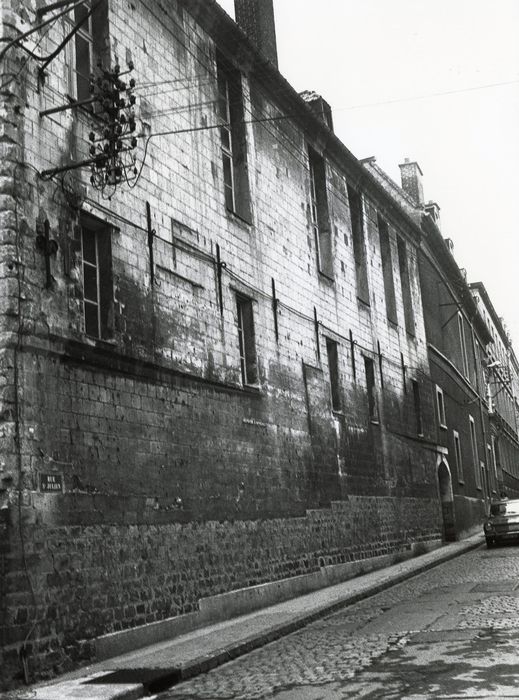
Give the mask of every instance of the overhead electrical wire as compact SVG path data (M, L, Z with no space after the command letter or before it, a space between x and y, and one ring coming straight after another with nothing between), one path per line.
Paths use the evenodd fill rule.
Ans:
M145 163L148 146L152 138L167 135L187 133L218 129L226 125L223 123L205 126L166 130L150 134L146 139L145 148L145 152L139 173L133 183L128 183L131 188L135 187L141 175ZM304 116L308 117L310 112L306 111L296 114L284 114L273 117L269 116L258 117L250 119L244 119L242 123L249 124L260 123L264 124L272 122ZM171 111L179 111L190 110L208 104L214 104L216 100L212 100L205 103L200 103L183 107L175 107ZM291 143L297 150L298 156L293 155L291 156L297 158L302 166L308 169L308 164L299 157L298 157L302 150L297 144ZM282 141L270 129L269 132L286 150L286 140ZM188 47L184 45L185 47L199 63L203 65L199 55L195 55ZM290 309L309 321L313 323L313 319L294 309ZM214 69L212 67L202 66L215 77ZM330 329L330 331L341 337L340 333ZM246 108L247 114L253 115L252 111ZM268 294L261 292L266 298L271 298ZM184 33L187 37L186 31L181 28ZM167 109L164 114L170 113ZM161 114L155 113L155 117ZM374 352L370 348L368 352Z
M145 147L145 153L139 174L136 180L138 180L142 172L145 162L148 146L152 138L160 136L195 132L218 129L222 128L225 124L221 123L212 125L179 129L164 130L159 132L152 133L147 137ZM307 111L294 114L285 114L273 117L264 116L248 119L244 119L242 123L251 124L265 124L278 121L300 117L308 117L310 113L308 109ZM211 104L215 104L216 100L210 100L208 101L186 106L180 106L161 112L151 112L150 117L157 116L164 116L171 113L187 111ZM142 83L143 87L148 87L157 86L161 84L166 84L198 80L200 76L195 76L192 78L183 78L165 81L161 81ZM297 152L296 156L293 152L291 156L298 159L300 163L307 169L309 165L299 157L302 152L301 146L288 139ZM282 306L304 318L309 322L314 323L314 319L306 315L301 312L286 305L279 300ZM285 133L282 142L272 130L267 129L273 138L278 141L283 148L287 149L287 138ZM202 65L200 58L200 54L195 55L186 45L182 46ZM215 76L214 70L212 66L203 66L214 78ZM254 290L261 294L264 298L273 299L270 295L260 290ZM349 340L333 329L328 330L345 340ZM402 102L409 99L424 99L426 96L414 98L402 98ZM363 105L339 108L340 109L355 109ZM180 30L187 36L186 31L177 23L175 23ZM159 91L148 96L155 96L155 94L164 94L168 91ZM463 90L445 92L440 94L453 94L453 92L463 92ZM182 91L189 88L181 87L172 90L175 91ZM495 85L488 85L469 89L481 89L484 87L491 87ZM365 350L371 353L376 353L372 348L365 348ZM228 270L231 275L239 279L237 275L230 270ZM209 84L209 80L204 83L199 83L199 88L203 85ZM246 111L252 116L253 112L246 107ZM240 279L242 283L247 284L245 281ZM142 226L137 228L145 230ZM113 214L113 209L108 211ZM269 97L273 92L269 91ZM126 220L127 223L135 224ZM205 56L210 60L209 56ZM389 358L385 358L387 362Z

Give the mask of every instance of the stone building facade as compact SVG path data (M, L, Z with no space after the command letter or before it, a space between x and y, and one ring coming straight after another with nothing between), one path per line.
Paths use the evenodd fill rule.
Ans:
M444 536L447 540L455 539L472 528L475 522L481 522L490 499L498 494L498 484L494 452L487 447L491 442L485 373L488 360L486 348L492 341L492 336L462 271L454 260L452 240L442 238L439 226L439 206L433 202L425 203L421 170L419 164L407 160L399 166L401 171L401 187L392 181L376 163L374 158L364 160L364 165L421 226L422 236L418 259L429 361L431 389L435 406L435 445L440 495L442 504Z
M0 135L0 328L1 668L5 679L40 677L72 668L117 650L118 640L139 645L138 627L147 624L157 638L219 617L217 598L275 582L289 595L438 545L444 529L438 483L436 397L431 388L423 290L418 272L423 226L334 135L328 104L300 97L278 72L271 45L264 54L213 0L171 0L167 2L103 0L62 4L47 11L37 0L1 0L2 37ZM88 101L123 81L116 107ZM90 71L112 75L106 79L89 91ZM482 502L470 480L470 499Z
M518 414L519 366L513 347L502 318L498 315L483 283L479 282L469 285L474 297L492 335L492 341L488 347L484 373L490 422L490 431L487 451L489 460L495 470L498 495L504 493L511 498L519 498L519 461Z

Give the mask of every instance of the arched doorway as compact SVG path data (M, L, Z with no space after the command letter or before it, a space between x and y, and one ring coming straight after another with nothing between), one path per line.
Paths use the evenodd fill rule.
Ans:
M438 469L438 477L439 491L442 510L443 524L443 533L445 541L456 541L456 534L454 512L454 501L452 487L452 480L449 467L443 456L441 457Z

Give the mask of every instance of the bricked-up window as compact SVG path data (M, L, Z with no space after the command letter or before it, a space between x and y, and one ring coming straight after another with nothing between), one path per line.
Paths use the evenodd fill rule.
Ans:
M397 323L397 314L395 294L393 270L389 231L386 221L378 214L378 224L380 243L385 295L386 314L388 319L395 324Z
M436 395L437 415L439 424L441 428L447 428L446 419L446 414L445 407L443 390L438 386L436 386Z
M86 215L81 216L81 239L84 319L86 335L96 338L108 338L111 334L111 323L113 300L112 269L111 260L111 228L103 222Z
M332 239L328 204L325 160L310 147L308 148L310 182L311 213L317 256L318 270L329 277L333 277Z
M339 376L338 349L338 343L328 338L327 337L326 343L329 374L332 410L337 411L341 411L340 381Z
M232 67L219 56L217 62L218 114L223 124L220 131L225 203L227 209L246 221L250 221L250 198L247 163L247 151L246 128L244 121L244 113L242 83L241 73Z
M405 327L408 334L415 336L415 323L411 287L407 249L405 241L401 238L397 236L397 246L401 283L404 309Z
M420 386L417 380L412 380L413 397L415 418L416 426L416 432L419 436L423 435L422 408L421 401Z
M469 421L471 444L472 455L476 486L480 490L482 486L480 468L478 450L476 433L475 422L472 416L469 414Z
M69 44L68 48L69 54L67 58L72 72L70 89L73 97L79 100L86 100L92 96L89 89L90 77L98 62L102 62L108 57L108 24L107 3L100 3L94 10L91 16L83 22ZM88 14L94 5L93 0L85 0L72 9L69 16L68 32L75 25L79 24Z
M374 361L370 358L364 357L365 370L369 417L372 422L378 422L378 411L376 391L375 380L375 368Z
M254 385L258 383L257 359L256 353L253 311L253 301L249 298L237 294L237 320L242 381L244 385Z
M361 196L352 186L347 186L352 232L352 239L353 249L356 271L356 289L357 297L364 303L369 304L369 291L366 254L364 236L364 222L362 200Z
M453 431L454 452L455 456L456 466L458 476L458 480L461 484L464 481L463 466L460 437L458 431Z
M461 362L462 360L463 373L465 377L469 377L469 367L465 333L464 326L464 322L462 314L458 311L458 327L460 344Z

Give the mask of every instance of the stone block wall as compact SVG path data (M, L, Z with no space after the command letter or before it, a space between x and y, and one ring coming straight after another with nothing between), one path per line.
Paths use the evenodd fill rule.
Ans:
M22 553L16 516L6 527L3 543L4 593L10 605L1 658L3 670L16 677L20 672L19 651L21 642L25 640L31 675L35 678L62 672L94 660L96 636L196 611L201 598L266 582L317 571L319 567L361 560L381 555L404 553L414 544L438 539L438 503L433 499L353 497L297 518L176 523L167 522L152 524L148 522L124 523L125 500L113 498L111 521L104 524L57 526L35 521L30 507L23 507L25 549ZM70 494L60 509L81 510L81 502L95 504L95 496L75 496Z

